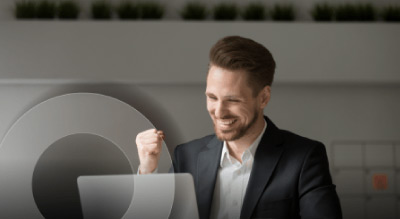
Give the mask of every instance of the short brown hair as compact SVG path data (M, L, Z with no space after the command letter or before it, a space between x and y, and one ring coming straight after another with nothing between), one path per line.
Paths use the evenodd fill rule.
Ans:
M265 87L272 84L276 64L269 50L262 45L250 39L237 36L228 36L219 40L211 49L209 54L210 62L210 67L213 65L233 71L237 70L244 71L248 76L248 83L253 89L253 94L257 95L259 91Z

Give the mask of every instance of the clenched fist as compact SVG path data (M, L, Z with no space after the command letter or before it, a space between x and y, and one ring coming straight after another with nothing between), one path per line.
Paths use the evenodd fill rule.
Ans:
M141 174L145 174L152 173L157 167L160 156L162 149L162 142L164 138L164 134L163 131L154 129L149 129L138 134L136 138L136 143L138 151L140 163L140 167L139 172Z

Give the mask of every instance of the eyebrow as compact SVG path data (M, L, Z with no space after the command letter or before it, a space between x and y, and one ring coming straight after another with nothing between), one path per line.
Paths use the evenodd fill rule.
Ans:
M241 99L237 96L232 95L228 96L225 96L225 98L230 99Z
M226 95L228 96L224 96L223 98L228 99L240 99L240 97L233 95ZM210 92L205 92L205 95L208 96L217 96L212 93Z

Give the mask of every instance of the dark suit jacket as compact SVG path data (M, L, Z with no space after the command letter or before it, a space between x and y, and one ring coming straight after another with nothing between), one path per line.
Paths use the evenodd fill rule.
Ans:
M254 218L342 218L340 203L330 176L328 161L324 145L319 142L311 140L277 128L266 116L267 128L256 151L253 165L241 211L241 219ZM200 218L205 219L210 217L211 207L213 196L221 155L223 143L213 134L176 147L174 155L174 168L175 172L191 173L194 179L199 210Z

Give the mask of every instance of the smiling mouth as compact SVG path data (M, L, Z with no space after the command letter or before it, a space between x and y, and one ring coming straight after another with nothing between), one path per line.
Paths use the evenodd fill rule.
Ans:
M229 128L238 120L236 119L232 119L226 120L227 119L223 120L217 120L217 122L218 126L224 129Z

